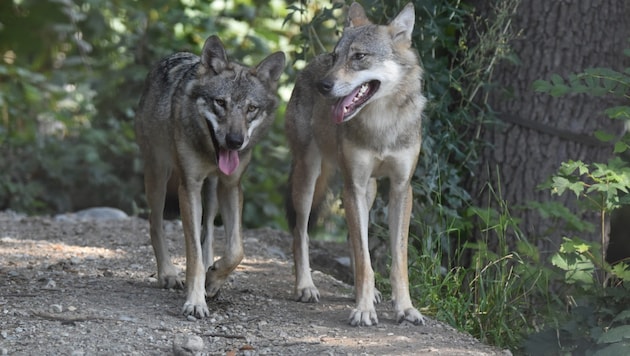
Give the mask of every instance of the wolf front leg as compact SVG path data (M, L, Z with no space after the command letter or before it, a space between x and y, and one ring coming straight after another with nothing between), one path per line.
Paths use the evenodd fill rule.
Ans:
M375 298L374 289L374 273L371 265L368 244L368 220L369 215L367 202L365 198L365 185L352 181L346 181L344 184L344 202L346 210L346 219L348 227L350 243L354 258L354 274L356 305L349 318L349 323L354 326L369 326L378 324L378 320L374 304Z
M349 318L349 323L354 326L369 326L379 324L374 304L375 296L374 274L371 264L368 243L369 203L369 190L373 181L371 179L374 161L370 152L350 144L341 148L342 156L340 164L344 180L343 197L344 201L347 225L354 263L354 277L356 305Z
M231 176L220 176L217 188L217 193L221 215L225 229L226 239L226 243L225 252L223 256L213 263L206 273L206 292L209 297L213 297L217 294L229 275L238 265L242 261L244 254L242 239L242 231L241 220L243 197L240 180L240 174L235 174Z
M205 272L200 237L202 209L201 196L201 188L204 180L197 180L190 178L186 175L182 175L179 192L180 209L184 233L186 249L186 282L187 298L182 310L184 315L191 315L197 318L203 318L210 315L205 299L205 291L204 286Z
M412 207L412 189L408 180L399 184L393 183L390 189L389 210L388 208L390 237L392 261L390 274L390 278L394 308L396 313L396 318L398 322L408 321L417 325L424 324L424 317L412 304L409 291L408 270L408 232Z

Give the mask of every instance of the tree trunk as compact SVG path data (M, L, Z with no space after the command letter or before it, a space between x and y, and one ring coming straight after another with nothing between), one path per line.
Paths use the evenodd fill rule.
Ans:
M497 122L483 127L479 137L491 145L480 153L480 164L468 182L476 206L497 208L497 199L505 201L513 216L520 220L520 229L528 239L535 242L543 254L556 252L562 236L579 236L590 241L600 241L600 216L594 213L578 215L596 226L595 231L590 233L573 234L552 220L542 218L536 210L525 208L529 202L547 202L556 201L576 212L575 195L552 196L549 190L541 190L537 187L547 180L563 162L572 159L588 162L606 162L612 152L612 145L600 143L592 134L599 129L620 135L622 128L621 123L612 121L604 115L603 110L612 104L612 99L582 95L570 95L557 98L532 91L532 83L538 79L549 79L553 73L564 77L591 67L606 67L618 70L624 68L623 50L628 46L628 14L625 1L609 0L575 1L524 0L518 7L512 25L518 36L509 45L521 63L517 65L503 62L495 69L493 89L488 92L488 105L496 112ZM475 0L480 14L490 14L492 1ZM489 194L489 186L496 192L496 198Z

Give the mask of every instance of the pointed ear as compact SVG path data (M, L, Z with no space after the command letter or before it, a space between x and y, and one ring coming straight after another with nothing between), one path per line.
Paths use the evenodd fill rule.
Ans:
M357 27L365 25L372 24L367 17L364 9L358 2L353 2L349 8L347 17L345 25L347 27Z
M220 39L215 35L208 38L205 42L202 50L201 59L201 63L204 69L209 70L217 74L224 70L228 66L228 62L227 55L225 51L224 47Z
M258 64L255 68L255 75L262 81L273 87L275 87L276 82L278 81L285 67L285 54L282 52L275 52L266 58Z
M390 33L394 41L411 41L412 34L415 22L415 12L413 3L409 2L401 11L390 23L389 26Z

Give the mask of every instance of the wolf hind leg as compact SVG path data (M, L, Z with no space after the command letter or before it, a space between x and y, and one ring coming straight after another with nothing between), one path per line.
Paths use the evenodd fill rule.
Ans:
M222 177L218 182L216 191L218 199L221 203L219 207L220 209L226 236L226 246L224 255L214 262L206 271L206 276L205 285L207 297L215 297L230 274L238 265L242 260L244 256L241 221L243 195L240 183L240 178L232 178Z
M203 198L203 219L201 239L202 245L203 262L206 270L211 267L214 261L214 253L213 249L214 235L214 220L218 211L218 202L217 193L218 177L207 177L202 190Z
M145 189L149 210L150 234L152 246L156 257L157 267L158 286L168 289L171 288L183 289L184 284L183 279L179 277L179 270L172 263L164 240L163 217L167 185L171 173L171 169L155 163L160 161L154 160L150 163L145 163L144 177Z
M290 179L290 190L289 195L290 203L294 210L294 220L290 227L293 237L293 250L295 269L295 297L298 302L319 302L320 294L314 284L311 274L309 252L309 226L315 226L317 218L317 212L326 194L328 181L333 169L322 161L321 156L313 145L312 149L301 157L294 159Z

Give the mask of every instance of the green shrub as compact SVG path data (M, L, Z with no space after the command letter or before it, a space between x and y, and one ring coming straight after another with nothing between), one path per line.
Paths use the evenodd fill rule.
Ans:
M606 163L586 163L579 161L563 162L557 171L543 187L551 190L553 194L573 193L583 209L598 213L601 218L598 230L600 242L592 242L566 237L558 252L552 256L551 262L561 273L561 288L557 293L565 299L557 305L557 312L553 314L554 320L545 324L538 333L530 335L524 345L525 351L531 354L551 355L574 353L597 355L627 355L630 351L630 342L627 338L630 332L630 295L628 290L630 275L626 262L611 266L606 262L607 218L614 210L630 204L630 167L625 157L630 141L630 136L627 132L615 133L601 131L594 134L599 140L612 143L614 156ZM610 95L626 99L630 98L630 68L620 72L606 68L590 68L581 73L569 75L566 80L558 75L553 75L549 81L539 80L534 83L535 90L557 96L575 93L586 93L595 97ZM604 111L611 120L630 120L630 106L615 106ZM623 53L630 56L630 49Z

